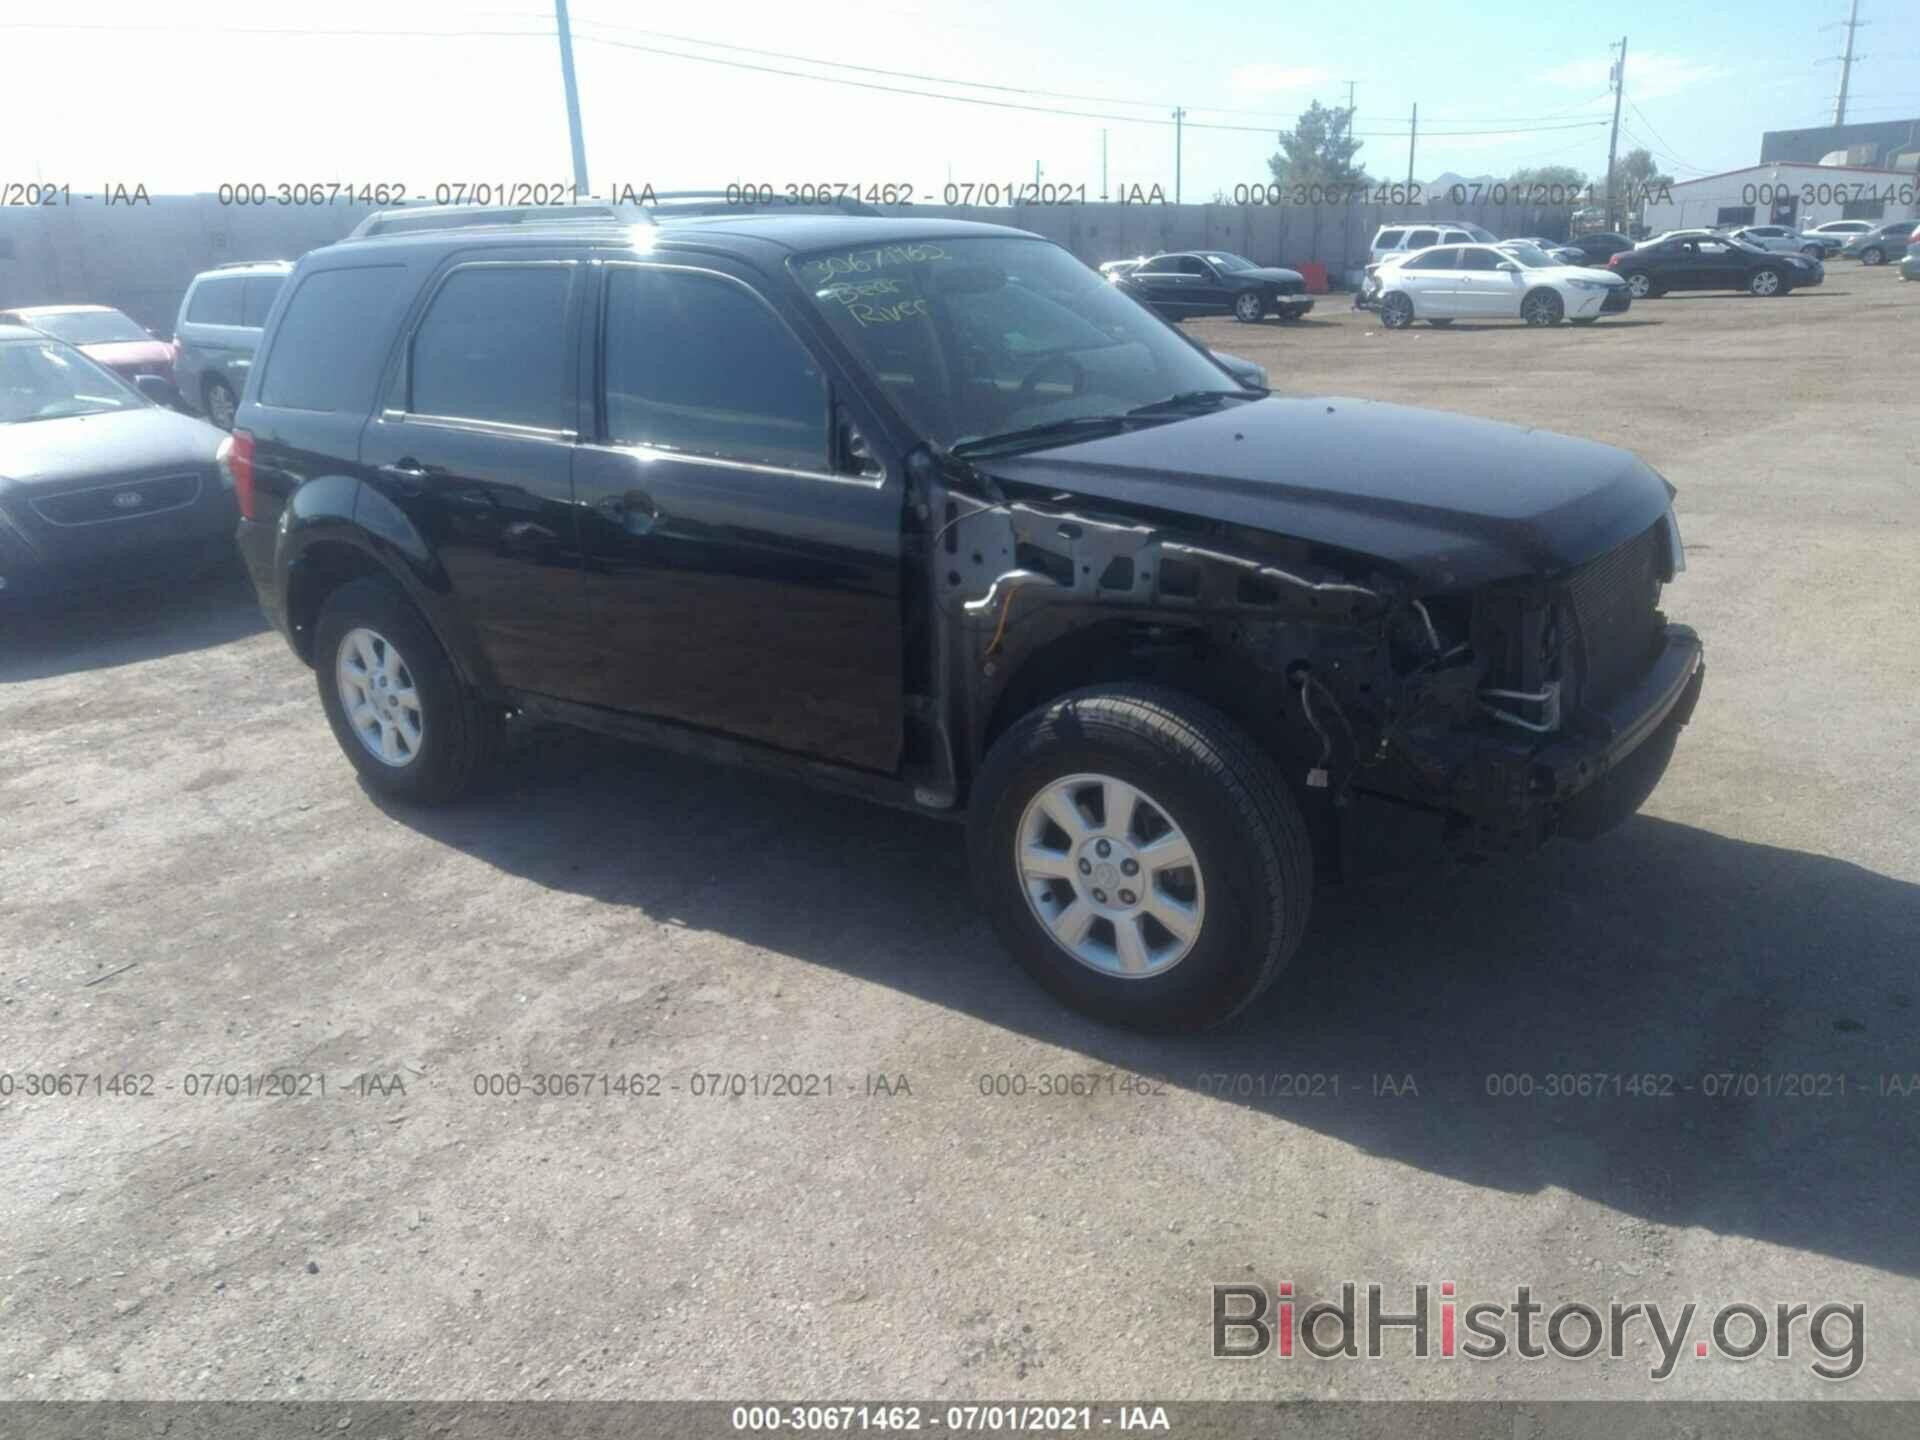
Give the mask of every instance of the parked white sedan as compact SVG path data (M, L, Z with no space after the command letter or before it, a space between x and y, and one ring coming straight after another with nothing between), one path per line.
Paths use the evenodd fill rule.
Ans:
M1420 319L1441 327L1456 321L1517 319L1534 326L1552 326L1564 319L1583 326L1605 315L1625 314L1632 300L1623 279L1588 267L1567 265L1532 244L1509 242L1498 245L1435 246L1378 271L1379 309L1384 327L1402 329Z

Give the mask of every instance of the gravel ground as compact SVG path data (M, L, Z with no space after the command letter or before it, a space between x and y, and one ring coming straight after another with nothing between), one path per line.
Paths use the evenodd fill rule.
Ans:
M1249 1020L1223 1036L1169 1042L1111 1033L1059 1010L1006 962L970 904L958 829L586 737L538 736L488 797L435 814L388 809L360 788L325 727L311 681L233 580L0 625L0 1074L0 1396L20 1398L1301 1397L1918 1397L1920 1094L1884 1093L1884 1076L1914 1076L1919 898L1920 498L1909 355L1920 286L1839 262L1824 289L1784 299L1669 298L1585 331L1466 325L1388 335L1333 296L1303 325L1195 323L1200 338L1266 363L1282 388L1410 401L1629 445L1676 483L1690 566L1667 605L1708 639L1708 687L1667 779L1641 815L1601 841L1465 872L1423 872L1323 894L1296 968ZM1378 1281L1401 1311L1418 1283L1455 1282L1462 1305L1529 1287L1547 1302L1862 1303L1867 1361L1842 1388L1814 1377L1804 1332L1792 1357L1682 1359L1659 1387L1644 1328L1618 1359L1415 1360L1401 1331L1378 1361L1211 1360L1209 1283L1290 1281L1305 1300ZM1488 1076L1671 1074L1670 1096L1490 1097ZM1846 1094L1710 1097L1720 1073L1846 1076ZM832 1095L711 1097L696 1075L830 1075ZM659 1075L659 1092L535 1098L534 1075ZM27 1075L153 1075L152 1095L29 1095ZM245 1078L272 1072L324 1077L325 1094L248 1098ZM1091 1073L1094 1094L1043 1096L1041 1076ZM1026 1076L1024 1097L983 1096L979 1076ZM497 1075L522 1077L519 1096L478 1094ZM1263 1078L1318 1075L1305 1096Z

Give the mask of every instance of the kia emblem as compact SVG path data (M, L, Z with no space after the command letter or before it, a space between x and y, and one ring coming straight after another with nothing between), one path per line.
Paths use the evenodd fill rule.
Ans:
M136 490L126 490L113 495L111 502L116 508L125 509L137 508L143 501L142 493Z

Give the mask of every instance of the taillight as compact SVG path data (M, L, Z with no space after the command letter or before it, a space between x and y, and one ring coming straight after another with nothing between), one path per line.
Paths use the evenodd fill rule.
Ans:
M1621 257L1618 253L1608 257L1607 264L1607 268L1618 268L1618 263Z
M253 469L254 439L248 431L236 430L221 445L217 457L231 482L237 506L242 517L252 521L255 517L254 473Z

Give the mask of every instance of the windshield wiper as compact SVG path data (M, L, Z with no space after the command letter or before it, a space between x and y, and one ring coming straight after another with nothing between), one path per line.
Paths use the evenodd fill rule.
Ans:
M1125 413L1131 417L1147 417L1164 411L1183 409L1206 403L1209 407L1228 398L1251 399L1263 398L1267 392L1242 389L1232 390L1207 389L1185 391L1132 409Z
M1128 428L1135 422L1131 413L1124 415L1095 415L1071 417L1011 431L965 440L950 447L949 453L959 458L1029 444L1042 444L1052 440L1069 438L1083 432L1099 432L1112 433Z

